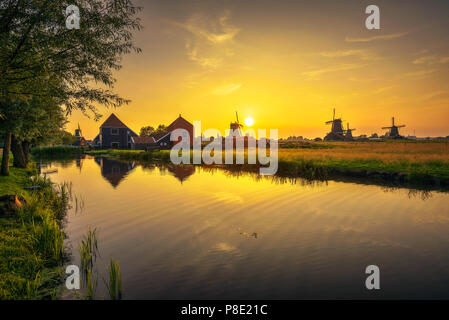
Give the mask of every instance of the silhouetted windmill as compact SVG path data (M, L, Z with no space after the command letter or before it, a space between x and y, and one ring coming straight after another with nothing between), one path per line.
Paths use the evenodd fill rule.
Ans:
M324 123L327 125L332 123L331 132L327 134L324 140L328 141L335 140L344 140L344 132L342 124L342 119L340 118L335 118L335 107L333 110L333 119Z
M352 133L352 131L357 130L355 129L350 129L349 124L348 122L347 125L347 129L345 135L345 140L351 141L354 140Z
M389 131L385 136L386 138L395 139L402 138L402 137L399 133L399 128L402 128L406 126L404 125L395 125L395 119L396 118L392 117L392 126L390 127L385 127L381 128L384 130L388 129Z
M242 135L242 131L243 125L239 123L238 114L237 110L236 112L236 122L231 122L230 127L231 130L235 131L237 130L240 136Z

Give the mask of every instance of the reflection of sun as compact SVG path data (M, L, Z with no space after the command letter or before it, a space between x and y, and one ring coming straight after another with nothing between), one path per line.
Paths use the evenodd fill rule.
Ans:
M254 119L250 117L247 117L244 121L246 126L252 126L254 123Z

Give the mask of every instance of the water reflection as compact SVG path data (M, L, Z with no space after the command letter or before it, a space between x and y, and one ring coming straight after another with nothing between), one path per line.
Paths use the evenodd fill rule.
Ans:
M181 182L181 185L185 181L192 175L195 173L195 167L192 165L179 165L167 164L169 165L163 164L147 163L138 164L146 171L151 172L157 168L159 170L160 174L164 174L168 171L170 174Z
M364 291L365 271L366 265L375 264L381 268L382 291L375 294L380 298L449 298L449 221L449 193L424 191L342 182L312 182L307 180L272 177L261 177L254 173L234 169L138 163L87 157L77 162L54 165L59 171L50 177L55 182L72 181L74 193L83 195L85 215L69 212L66 230L73 248L77 248L88 227L98 228L101 256L105 259L98 264L105 266L111 256L119 260L122 268L124 297L130 299L160 298L165 299L241 299L360 298L372 298L372 292ZM75 251L72 263L79 264L79 258Z
M95 158L95 162L100 166L101 170L101 174L115 189L119 185L122 180L127 176L129 172L133 170L135 166L135 162L123 162L106 158L100 157ZM79 167L81 171L81 166L79 166Z

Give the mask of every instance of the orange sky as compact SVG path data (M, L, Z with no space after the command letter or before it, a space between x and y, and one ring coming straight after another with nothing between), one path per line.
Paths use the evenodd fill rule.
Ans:
M311 138L324 135L330 129L323 123L332 118L332 107L356 130L354 134L382 133L381 127L390 124L393 115L400 124L407 124L401 134L412 134L415 129L418 136L449 136L449 3L445 1L375 1L381 11L381 30L369 30L365 28L365 9L372 1L336 1L332 0L300 1L274 0L244 1L225 0L138 1L144 7L141 16L144 30L136 34L136 42L144 52L123 58L123 69L118 72L115 91L124 97L132 100L131 104L112 111L137 134L142 126L168 124L181 113L188 121L201 120L203 128L216 128L224 131L235 118L235 111L239 112L240 118L253 117L255 121L253 128L279 129L279 136L300 135ZM74 112L66 129L72 132L79 122L87 139L93 139L98 132L98 127L111 111L100 106L99 110L105 116L98 123Z

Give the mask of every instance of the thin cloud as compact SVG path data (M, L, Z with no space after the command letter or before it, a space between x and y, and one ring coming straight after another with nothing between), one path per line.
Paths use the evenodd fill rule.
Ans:
M378 56L367 50L337 50L339 51L327 52L323 52L319 54L324 57L335 58L354 56L358 56L361 60L367 61L372 60L379 60L382 58Z
M408 34L408 32L401 32L403 33L398 33L385 35L375 36L363 38L356 38L346 37L345 40L347 42L353 43L358 42L370 42L378 40L387 40L396 39L404 36Z
M307 76L313 78L315 78L324 74L341 71L351 70L363 67L365 65L357 64L342 64L340 65L332 66L325 68L313 70L311 71L303 72L302 75Z
M434 64L438 62L436 55L429 55L427 56L419 57L413 61L413 64Z
M429 55L420 57L414 60L413 63L419 65L419 64L432 65L441 63L445 63L449 62L449 57L439 57L438 55L432 54L434 55Z
M188 31L191 34L185 39L186 43L185 47L188 58L205 68L214 69L222 65L224 57L232 57L235 53L229 46L233 45L233 40L240 31L240 29L234 26L229 23L231 12L227 10L219 17L212 18L203 14L194 14L184 23L168 20L167 22Z
M195 46L191 46L190 42L186 42L186 51L188 58L192 61L197 62L200 66L205 67L212 69L216 69L222 65L222 59L220 58L208 57L200 56L198 52L198 48Z
M197 14L192 16L185 25L183 25L185 29L189 31L193 34L210 42L214 44L218 44L226 42L232 40L240 31L240 29L228 23L229 17L230 19L231 12L227 10L224 12L223 16L219 17L218 20L212 20L202 15Z
M387 87L383 87L378 89L373 92L375 94L379 94L392 89L395 87L393 86L389 86Z
M404 74L404 76L417 79L421 79L426 77L436 72L436 69L430 69L428 70L422 70L414 72L409 72Z
M439 97L443 97L448 95L449 93L448 91L443 91L442 90L438 91L432 92L422 96L421 99L424 100L430 100Z
M214 89L211 93L214 95L219 95L221 96L228 95L237 90L241 88L242 84L240 83L230 83L218 87Z

